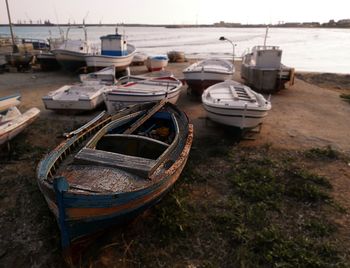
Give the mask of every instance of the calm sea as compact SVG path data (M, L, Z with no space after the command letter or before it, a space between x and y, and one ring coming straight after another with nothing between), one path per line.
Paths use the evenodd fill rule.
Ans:
M136 46L138 51L152 55L159 54L166 54L167 51L176 50L184 51L188 58L199 58L216 57L231 58L233 47L229 42L219 41L219 36L224 36L238 45L235 48L235 55L240 56L248 49L256 45L262 45L264 40L265 32L265 28L179 28L171 29L160 27L119 27L119 33L125 33L128 38L128 42ZM270 28L266 45L272 45L279 46L283 51L282 60L285 65L293 67L300 71L330 72L339 73L350 73L350 29L313 29L291 28L284 29ZM47 39L50 35L57 38L59 32L58 27L14 27L15 34L19 37ZM99 37L106 34L110 34L115 32L115 27L88 27L88 39L93 42L99 43ZM70 38L83 38L83 30L75 29L70 31ZM9 27L0 27L0 34L9 34ZM62 30L67 30L63 26Z

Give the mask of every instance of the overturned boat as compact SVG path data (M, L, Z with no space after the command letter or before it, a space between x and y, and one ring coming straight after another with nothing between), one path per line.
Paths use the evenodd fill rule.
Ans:
M251 129L257 127L267 115L269 110L271 109L271 105L270 101L266 100L262 95L255 92L248 87L231 80L230 80L213 85L205 90L202 96L202 102L209 118L214 121L226 125L236 127L242 129Z
M61 234L62 248L68 249L75 244L81 242L89 235L100 231L113 225L125 223L159 201L178 179L187 161L193 138L193 127L189 123L186 115L171 104L163 102L154 104L150 103L130 107L114 115L108 115L102 114L79 129L67 134L68 138L47 155L38 165L37 176L39 187L45 198L49 207L57 219Z

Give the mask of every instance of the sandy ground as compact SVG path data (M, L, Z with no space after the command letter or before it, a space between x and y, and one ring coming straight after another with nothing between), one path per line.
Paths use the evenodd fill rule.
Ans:
M39 159L31 159L32 155L41 155L58 144L61 140L57 135L85 123L100 111L79 115L65 115L45 110L40 98L50 91L69 83L78 82L78 76L60 72L32 72L30 73L10 73L0 74L0 97L19 92L22 96L22 102L19 108L23 111L34 106L41 110L41 114L37 121L16 138L21 142L25 143L23 156L17 151L16 160L8 161L4 155L0 159L0 211L0 247L0 260L5 256L5 263L13 265L27 263L35 263L35 256L25 255L27 259L17 259L14 249L11 254L4 244L24 252L40 252L32 248L39 248L59 243L55 240L50 242L50 239L58 239L58 230L47 230L47 234L43 233L47 226L55 226L54 220L37 188L34 177L36 165ZM350 104L339 97L340 93L350 93L350 76L326 74L299 73L294 85L289 88L271 96L272 108L263 125L261 132L252 140L242 140L239 145L251 147L267 144L277 149L298 150L317 147L329 146L350 155ZM207 120L199 98L188 95L186 86L184 85L178 104L189 116L195 127L195 139L200 139L208 136L217 139L231 139L231 132L226 128ZM332 176L332 181L336 198L350 211L350 166L333 166L325 165L319 168L320 172ZM182 71L190 62L171 64L166 68L180 78L183 78ZM350 216L347 212L343 217L337 220L344 226L344 235L350 234ZM132 74L145 73L147 69L143 66L132 67ZM31 154L31 148L41 148L42 153ZM241 81L239 72L235 72L235 80ZM58 248L54 248L51 253L57 256ZM38 207L29 207L33 201ZM35 199L28 203L25 198ZM239 70L239 61L235 66ZM6 151L6 147L2 147L1 151ZM18 238L19 242L10 242ZM21 222L15 221L18 216ZM31 228L37 224L39 228ZM27 218L28 213L34 214ZM56 259L50 259L51 264ZM26 244L26 239L31 241ZM45 262L41 256L41 262Z
M350 76L338 76L330 74L303 74L297 75L304 80L297 79L294 85L289 88L271 96L272 108L263 125L261 132L254 141L242 141L246 145L255 145L268 143L279 148L306 148L329 145L338 150L350 153L350 126L349 121L350 105L339 97L340 93L350 91ZM67 121L85 122L98 112L73 116L61 115L45 109L40 98L47 93L65 84L78 81L77 76L66 74L62 72L37 73L7 73L0 75L0 96L5 96L19 91L22 95L21 109L24 110L33 106L37 107L42 111L41 118ZM184 86L178 104L187 113L194 124L197 136L208 135L218 135L225 134L226 129L221 126L208 121L199 98L187 95L187 87ZM176 63L169 65L168 70L172 71L178 78L183 78L182 70L190 63ZM133 74L146 73L145 66L138 66L131 69ZM239 72L235 72L235 80L241 81ZM239 62L236 62L236 69L239 70Z

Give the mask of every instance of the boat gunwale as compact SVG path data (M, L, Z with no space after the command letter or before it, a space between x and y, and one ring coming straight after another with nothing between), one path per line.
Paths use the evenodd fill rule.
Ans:
M113 116L118 118L114 118L110 115L106 118L102 118L95 123L93 127L89 126L89 128L69 138L62 142L39 162L37 169L37 180L39 187L45 196L47 192L43 187L53 190L53 183L56 176L52 176L52 181L50 181L48 177L53 169L53 173L57 168L56 165L59 165L58 161L62 162L65 159L61 157L65 154L67 155L69 150L76 145L76 142L81 142L81 139L85 139L92 132L97 128L101 127L100 131L108 124L116 120L121 120L126 118L129 114L122 116L118 117L119 113ZM107 197L111 195L120 194L127 194L141 192L147 188L144 187L127 192L112 192L108 193L93 191L89 191L83 190L79 193L75 192L67 191L68 194L83 196L87 197L92 195L97 196L103 197L103 196ZM188 142L190 132L188 132L187 138L187 142L185 146L180 154L179 159L176 160L170 168L164 171L160 176L161 177L169 176L171 170L173 170L178 165L179 161L184 157L183 154ZM155 186L162 182L153 172L149 179L156 182L150 185ZM145 109L135 112L140 114L145 111ZM193 127L191 124L187 123L187 128ZM192 137L189 146L190 147L192 143ZM96 137L98 131L93 135ZM74 185L70 187L74 190ZM191 135L193 136L192 129ZM178 111L176 107L175 111Z

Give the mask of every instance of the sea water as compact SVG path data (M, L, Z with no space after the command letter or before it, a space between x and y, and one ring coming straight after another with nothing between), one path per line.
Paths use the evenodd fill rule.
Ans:
M136 46L138 51L151 55L165 54L169 51L174 50L184 51L187 58L206 58L211 57L232 58L233 48L230 42L218 40L222 35L236 44L234 51L236 57L240 57L254 46L264 44L265 28L175 28L153 27L119 27L119 33L126 35L128 42ZM278 46L283 50L282 61L285 65L296 68L297 71L329 72L336 73L350 73L350 29L293 28L270 28L266 44L272 46ZM14 27L15 36L25 38L34 38L45 39L59 36L59 28L55 27ZM87 27L88 40L99 45L101 36L115 33L115 27ZM81 29L71 29L68 36L72 39L84 39L84 34ZM0 34L9 34L9 27L0 27ZM67 28L61 27L64 32Z

